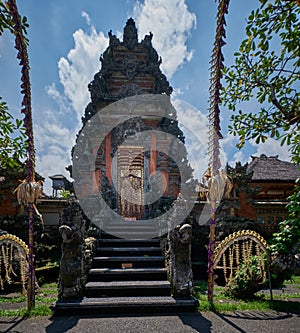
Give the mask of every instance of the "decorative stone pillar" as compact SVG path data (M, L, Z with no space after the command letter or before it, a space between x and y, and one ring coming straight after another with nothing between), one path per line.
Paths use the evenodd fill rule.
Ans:
M78 202L75 198L70 198L67 207L63 210L61 223L59 230L63 240L61 248L62 252L59 275L59 298L74 298L82 296L84 284L85 285L87 273L91 263L95 240L93 237L85 238L86 230L86 222L81 212Z

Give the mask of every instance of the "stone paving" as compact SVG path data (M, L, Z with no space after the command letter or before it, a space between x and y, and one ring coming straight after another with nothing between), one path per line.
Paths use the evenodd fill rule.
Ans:
M20 318L0 318L0 332L21 333L27 333L31 332L40 333L61 333L65 332L82 333L95 332L104 333L187 333L199 332L204 333L208 332L217 333L260 333L264 332L281 333L286 332L293 333L299 332L300 319L299 315L273 311L262 312L260 311L246 311L242 312L234 312L226 314L219 314L211 312L195 313L190 313L175 315L135 316L96 316L40 317L24 319Z

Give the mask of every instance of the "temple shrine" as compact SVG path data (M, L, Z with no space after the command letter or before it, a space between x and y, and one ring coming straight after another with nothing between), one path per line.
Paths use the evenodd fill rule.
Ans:
M162 62L152 44L152 34L147 35L139 43L134 19L129 18L126 24L122 42L109 31L109 46L100 58L101 68L88 87L91 95L91 101L86 108L83 119L83 129L96 114L101 118L97 127L99 131L106 131L105 136L100 144L96 139L92 151L95 156L94 194L99 191L109 207L119 215L129 220L142 220L156 217L169 207L183 190L181 183L184 176L186 181L192 177L192 171L187 162L183 133L178 126L176 111L169 100L172 88L160 68ZM128 100L127 104L111 108L107 107L121 100ZM85 192L84 188L77 188L77 192ZM87 146L93 145L91 138ZM177 144L170 146L175 139ZM145 96L140 98L134 98L134 96ZM179 155L181 160L175 160ZM78 154L82 153L80 147Z
M62 239L59 279L59 300L56 304L56 311L68 312L81 311L103 313L107 311L126 312L129 308L133 313L163 311L173 312L196 311L199 302L193 298L193 277L205 275L207 263L203 260L207 255L208 223L201 225L198 222L208 198L195 197L195 186L184 143L185 138L178 124L176 110L169 99L173 89L160 69L162 61L152 45L152 34L147 35L139 42L134 19L129 19L125 26L122 41L109 31L109 46L100 58L101 67L88 87L92 100L87 106L82 119L83 125L77 136L76 146L72 150L73 165L69 169L74 180L75 194L67 201L56 198L57 190L67 189L63 175L50 176L53 181L53 197L41 199L38 206L48 227L59 228ZM286 209L287 198L292 192L300 170L289 162L280 161L277 156L252 157L252 162L243 166L237 163L235 168L228 167L228 172L234 181L230 196L220 205L217 238L218 242L234 231L252 228L269 237L278 229L278 223L288 216ZM18 209L12 199L10 188L15 186L19 175L2 173L0 178L1 214L18 214ZM201 265L192 267L192 260ZM192 245L192 227L195 237Z

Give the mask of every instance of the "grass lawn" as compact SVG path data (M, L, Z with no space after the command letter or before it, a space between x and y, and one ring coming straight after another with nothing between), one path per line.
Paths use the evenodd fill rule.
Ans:
M272 290L273 298L271 301L270 290L265 290L257 293L255 299L246 301L226 297L223 293L223 287L215 286L214 291L213 304L210 304L207 299L207 284L203 281L195 281L195 296L199 301L199 311L207 311L211 310L219 312L257 310L262 311L273 310L294 313L300 313L300 276L294 276L292 281L285 281L284 288L282 289L276 289Z
M228 298L222 293L223 287L214 286L214 301L212 305L207 301L207 285L206 281L195 281L195 296L199 301L199 311L215 311L219 312L257 310L261 311L274 310L283 312L300 313L300 276L295 276L292 281L286 281L284 290L273 290L273 300L270 299L270 294L268 290L258 293L256 299L249 301L244 301ZM27 298L21 295L21 292L17 290L12 293L0 293L0 317L17 316L48 316L53 314L51 308L55 303L57 299L57 283L48 283L40 286L40 291L35 298L35 308L29 312L27 309Z
M12 293L7 294L0 294L0 317L15 316L20 316L24 317L29 316L36 316L53 315L53 310L52 312L51 307L57 300L57 283L48 283L41 285L39 293L35 297L35 308L30 311L27 311L27 297L21 294L22 293L18 290Z

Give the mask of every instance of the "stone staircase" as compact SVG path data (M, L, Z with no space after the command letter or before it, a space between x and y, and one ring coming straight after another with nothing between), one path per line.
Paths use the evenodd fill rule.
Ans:
M172 298L171 293L171 286L168 279L160 244L155 227L147 222L138 222L126 222L122 225L118 224L111 225L109 230L112 234L98 240L98 245L88 277L84 292L84 297L80 299L64 300L59 300L55 307L56 313L74 312L103 314L114 313L175 313L195 311L199 302L192 297L182 298Z

